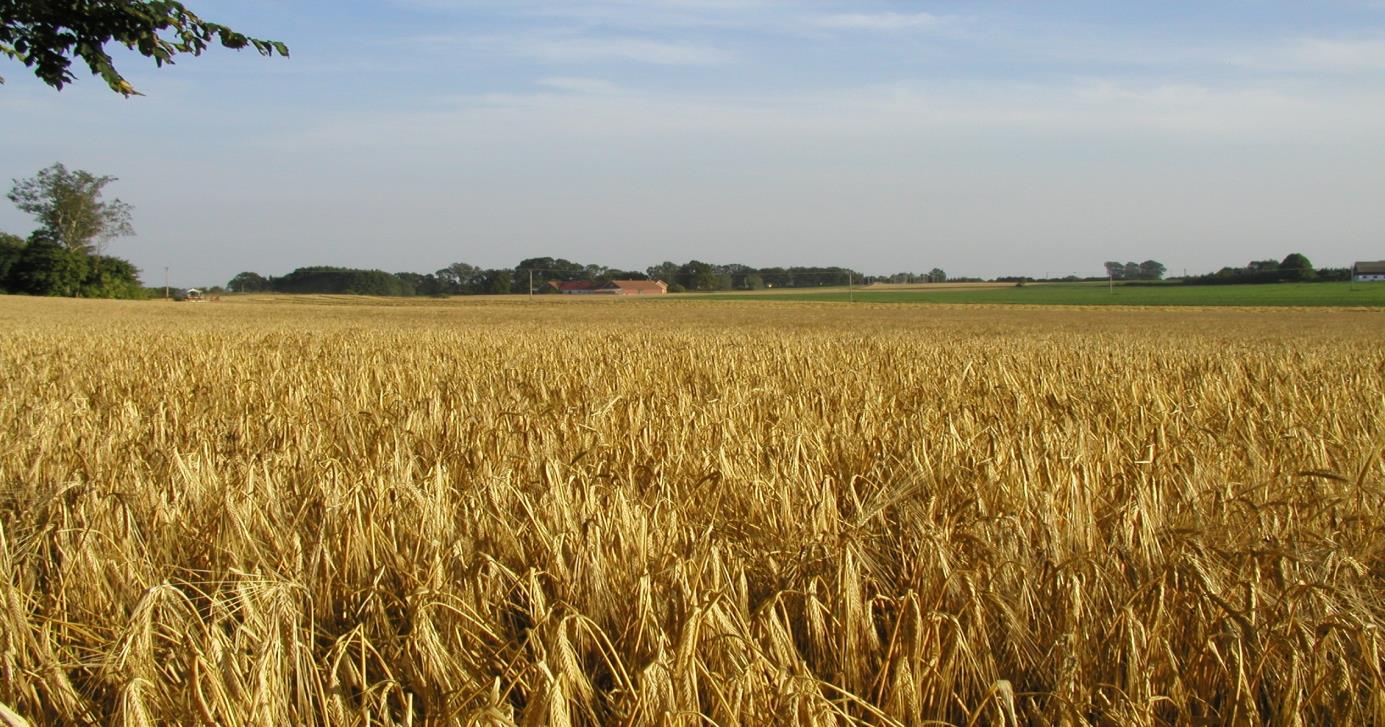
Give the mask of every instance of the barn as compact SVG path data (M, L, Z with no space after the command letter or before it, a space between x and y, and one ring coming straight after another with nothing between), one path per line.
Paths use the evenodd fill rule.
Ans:
M599 292L620 295L662 295L667 293L667 286L663 281L643 280L617 280L606 283Z
M567 294L594 294L600 292L598 289L601 284L591 281L548 281L547 286L558 293Z
M1385 261L1357 261L1352 268L1352 278L1353 282L1385 282Z
M614 280L605 282L587 281L551 281L547 284L551 289L563 294L586 295L662 295L667 293L667 285L661 281Z

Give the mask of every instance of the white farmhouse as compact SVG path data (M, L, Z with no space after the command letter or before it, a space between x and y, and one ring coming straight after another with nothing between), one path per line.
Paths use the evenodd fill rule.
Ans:
M1385 282L1385 261L1376 261L1372 262L1362 261L1357 261L1352 268L1352 282Z

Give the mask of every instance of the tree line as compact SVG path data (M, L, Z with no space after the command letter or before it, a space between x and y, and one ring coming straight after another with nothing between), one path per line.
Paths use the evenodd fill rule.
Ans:
M1156 281L1162 279L1167 269L1162 263L1151 259L1140 263L1130 262L1107 261L1103 263L1109 279L1125 281Z
M267 276L249 271L239 273L228 282L225 289L237 293L277 292L286 293L353 294L396 296L435 296L526 293L532 288L535 293L554 293L553 283L580 281L604 282L614 280L659 280L668 284L670 292L700 292L836 286L863 282L861 273L843 267L754 267L737 264L716 264L694 260L681 264L667 261L641 271L615 268L551 257L524 258L513 268L483 268L463 262L454 263L431 273L397 272L326 266L300 267L283 276Z
M801 288L861 284L865 276L850 268L798 266L784 267L753 267L740 264L718 264L692 260L681 265L668 261L646 268L647 277L668 282L670 292L701 292L743 290L758 290L772 288Z
M1310 260L1301 253L1291 253L1282 260L1269 259L1250 262L1243 267L1224 267L1217 271L1206 275L1188 277L1183 281L1187 284L1200 285L1255 284L1290 282L1330 282L1349 281L1351 277L1350 268L1331 268L1315 269Z
M925 273L901 272L883 276L872 276L866 279L868 283L908 284L941 283L950 281L959 282L979 281L979 278L949 278L945 271L936 267Z

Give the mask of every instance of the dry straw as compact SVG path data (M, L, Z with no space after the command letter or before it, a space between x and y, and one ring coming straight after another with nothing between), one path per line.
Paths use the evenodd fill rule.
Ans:
M0 677L0 723L276 725L583 724L1385 724L1385 586L1385 361L1376 314L1333 312L1075 311L665 302L382 306L238 302L197 306L0 299Z

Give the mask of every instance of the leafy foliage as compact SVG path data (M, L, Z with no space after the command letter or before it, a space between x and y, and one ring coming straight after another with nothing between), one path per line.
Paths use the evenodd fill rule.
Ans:
M257 273L251 272L241 272L228 282L227 287L232 293L251 293L264 292L270 290L270 281Z
M251 272L241 272L227 284L230 291L242 293L258 292L352 294L399 296L493 295L528 292L531 277L535 293L547 293L553 290L550 282L632 280L659 280L667 283L669 292L735 290L752 290L770 287L817 287L846 285L849 280L863 281L861 274L846 268L823 268L801 267L759 269L737 264L713 264L695 260L681 265L667 261L643 272L575 262L562 258L536 257L523 260L514 268L487 269L463 262L453 263L430 274L403 272L391 274L381 271L322 266L300 268L283 277L267 277ZM933 274L943 275L940 269Z
M145 297L144 289L139 280L139 270L130 262L120 258L108 256L91 256L86 259L86 267L83 280L79 287L80 297L100 298L139 299Z
M87 267L84 255L42 236L35 236L24 248L9 272L7 287L15 292L43 296L74 296L79 292L86 275Z
M1278 265L1284 279L1298 281L1313 278L1314 269L1308 258L1300 253L1291 253Z
M214 42L231 49L252 48L263 56L290 55L284 43L249 37L224 25L204 20L180 3L172 0L83 0L79 2L54 2L47 0L0 0L0 53L26 64L43 82L58 89L75 80L71 69L72 59L79 58L114 91L126 96L139 94L117 70L105 46L114 42L153 60L157 67L172 63L178 54L200 55Z
M1131 262L1122 263L1115 261L1109 261L1104 264L1108 277L1114 280L1141 281L1154 281L1161 280L1167 268L1160 262L1153 260L1147 260L1141 263Z
M146 295L139 279L139 270L129 261L115 257L86 254L59 244L40 233L36 233L27 244L11 235L0 235L0 291L42 296L74 296L98 298L142 298Z
M677 281L688 290L695 291L709 291L723 289L723 285L717 272L711 264L696 260L692 260L680 267L678 274Z
M1189 278L1186 283L1200 285L1241 284L1261 284L1285 282L1305 282L1343 280L1339 273L1321 277L1316 274L1309 259L1300 253L1291 253L1281 261L1270 259L1250 262L1244 267L1224 267L1215 273Z
M24 240L16 235L0 232L0 293L8 290L8 279L10 270L22 254L25 246Z
M756 268L740 264L717 264L694 260L681 265L667 261L648 268L646 272L649 279L666 281L670 292L734 290L751 290L765 288L791 288L847 285L852 279L860 283L864 278L860 273L842 267L776 267Z
M483 278L483 292L486 294L507 294L511 292L513 281L513 275L511 271L507 270L489 270Z
M562 258L544 257L523 259L513 270L484 270L462 263L455 263L453 268L460 266L470 271L470 280L458 280L458 293L495 293L503 289L504 291L527 292L531 277L535 292L551 292L550 282L630 280L644 280L647 276L642 272L616 269L597 264L582 264ZM509 273L509 286L505 284L502 272ZM445 271L438 271L441 276Z
M352 294L390 296L410 295L414 290L396 276L382 270L365 270L325 266L299 268L284 276L272 279L272 287L276 292L303 293Z
M436 274L424 274L409 272L400 272L395 274L404 284L408 290L405 294L432 296L441 296L446 295L445 284Z

